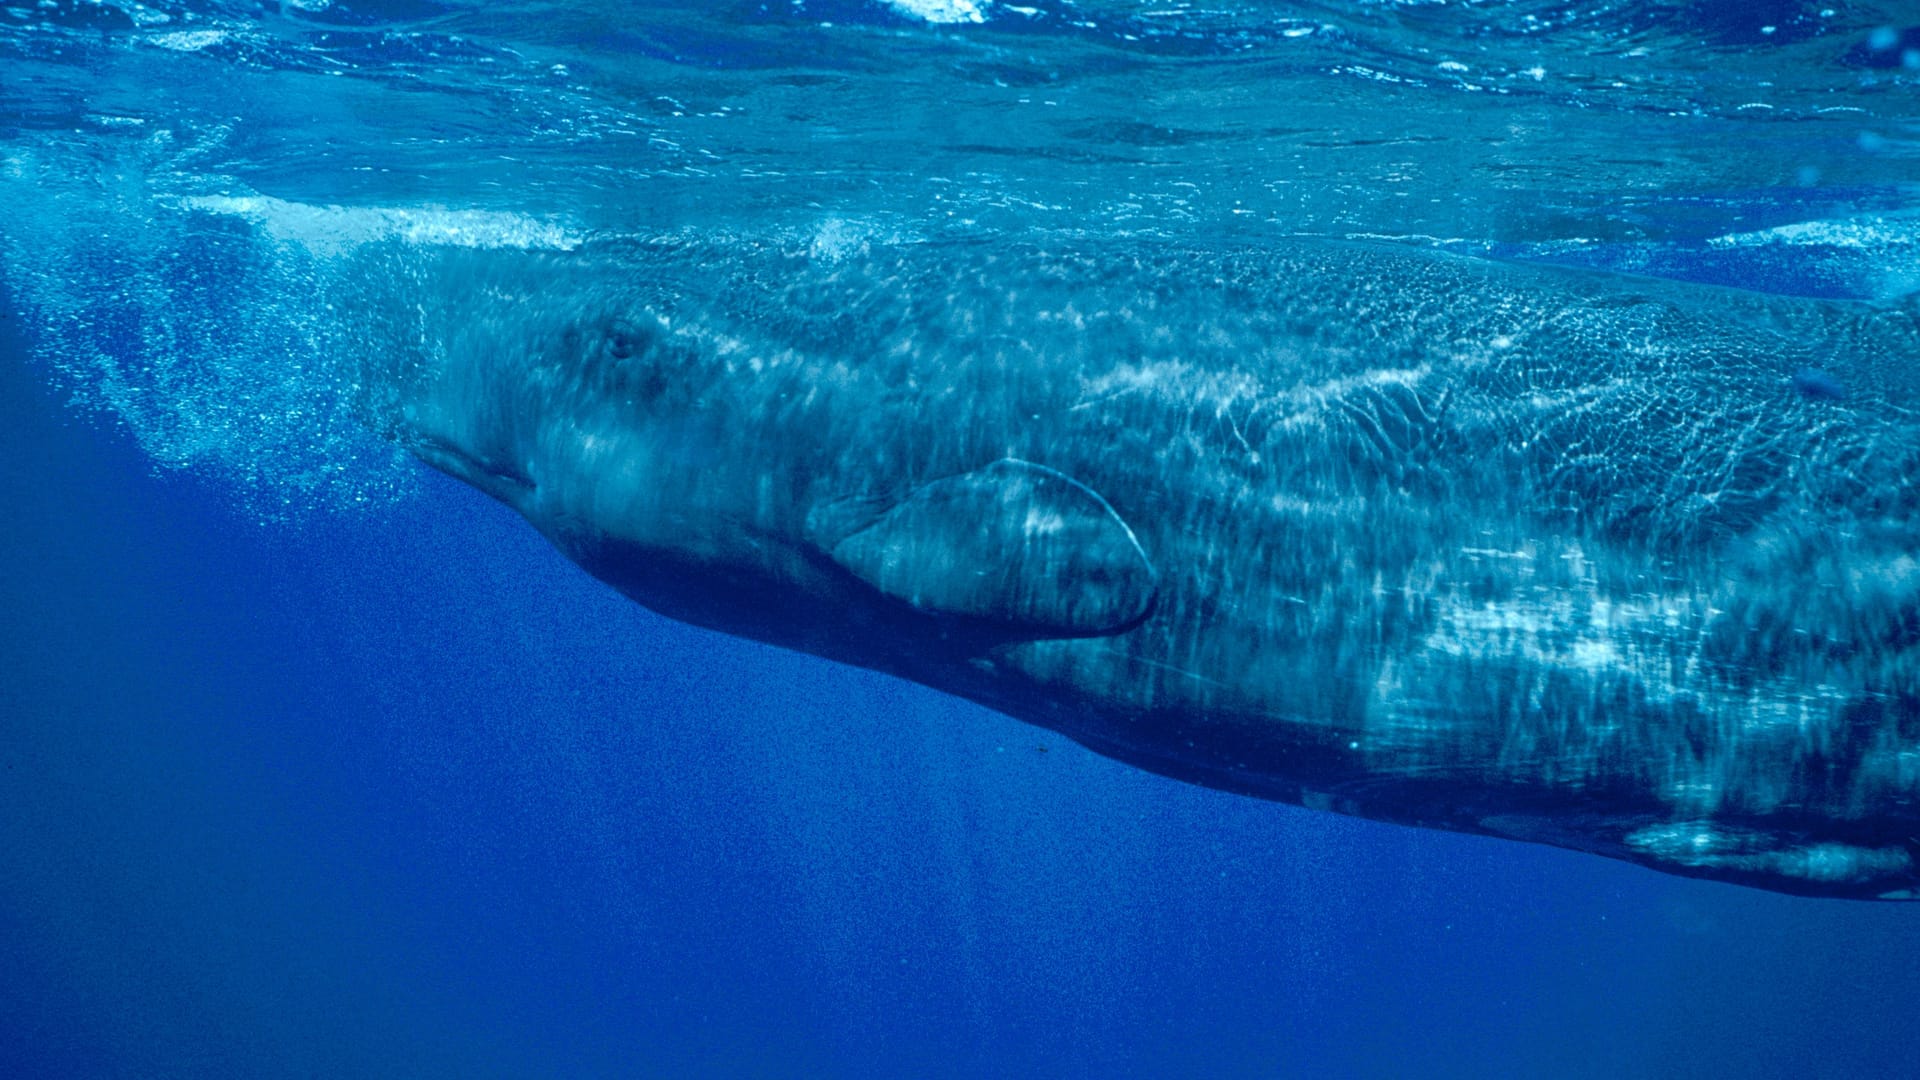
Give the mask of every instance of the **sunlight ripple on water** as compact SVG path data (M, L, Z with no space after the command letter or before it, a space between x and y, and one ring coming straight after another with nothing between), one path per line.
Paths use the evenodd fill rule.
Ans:
M640 4L239 3L46 0L0 8L0 186L10 208L0 262L51 367L81 401L127 423L160 464L200 468L272 490L265 503L355 503L394 489L388 451L363 441L327 307L346 253L371 242L553 246L604 235L792 245L826 258L937 236L990 234L1233 244L1291 235L1368 238L1657 274L1684 273L1761 289L1891 299L1916 289L1914 171L1920 148L1916 33L1897 4L1562 2L1221 4L973 0L784 0ZM244 270L246 297L210 294L208 266Z

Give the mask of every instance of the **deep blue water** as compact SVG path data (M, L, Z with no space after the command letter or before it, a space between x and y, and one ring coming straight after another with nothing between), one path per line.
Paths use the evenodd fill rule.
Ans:
M0 1075L24 1077L405 1076L1912 1076L1920 917L1913 906L1809 901L1680 879L1547 848L1377 825L1193 788L1096 757L1062 738L904 683L667 622L583 575L501 505L388 451L346 419L324 363L328 312L313 302L340 234L405 234L412 243L563 244L568 233L762 232L851 247L939 229L1372 234L1817 295L1892 295L1914 287L1915 82L1895 6L1711 5L1677 30L1657 6L1251 5L1213 13L1052 4L939 26L878 3L636 8L59 5L8 9L0 44L0 255ZM999 111L997 93L1056 96L1072 117ZM1457 85L1474 75L1532 94L1522 105ZM1756 83L1780 95L1759 127Z

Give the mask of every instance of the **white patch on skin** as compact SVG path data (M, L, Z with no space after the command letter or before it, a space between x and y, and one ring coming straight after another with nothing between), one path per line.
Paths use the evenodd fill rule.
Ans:
M1912 855L1900 847L1868 848L1831 842L1781 848L1766 848L1767 836L1728 829L1705 822L1679 822L1639 829L1623 838L1626 844L1658 859L1691 867L1771 873L1817 882L1854 881L1866 874L1889 875L1907 872L1913 865Z
M1057 512L1044 509L1038 506L1030 506L1023 525L1024 533L1030 537L1053 536L1063 531L1066 526L1066 519Z

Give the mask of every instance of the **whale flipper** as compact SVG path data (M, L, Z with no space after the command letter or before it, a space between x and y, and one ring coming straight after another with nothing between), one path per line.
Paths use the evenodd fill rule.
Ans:
M816 513L809 525L833 561L878 591L932 616L991 621L1025 637L1082 637L1115 634L1136 624L1151 610L1158 577L1129 527L1100 495L1062 473L1009 457L976 470L926 483L891 505L851 499Z

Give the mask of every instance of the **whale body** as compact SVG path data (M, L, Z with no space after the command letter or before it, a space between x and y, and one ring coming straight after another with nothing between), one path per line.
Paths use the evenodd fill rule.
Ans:
M1679 873L1812 896L1920 897L1920 328L1914 308L1802 299L1389 247L1303 240L1230 248L998 240L885 244L834 257L767 244L608 243L567 253L410 252L410 294L370 317L366 382L374 421L426 461L506 501L579 565L639 602L676 619L890 673L979 702L1127 763L1214 788L1363 817L1559 845Z

